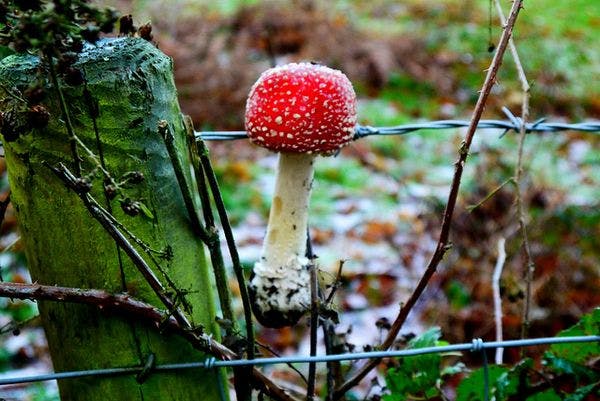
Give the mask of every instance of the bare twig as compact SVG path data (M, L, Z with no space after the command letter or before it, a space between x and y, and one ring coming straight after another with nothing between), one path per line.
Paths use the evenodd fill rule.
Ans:
M249 359L254 359L254 335L250 300L245 280L244 273L233 235L233 233L219 187L218 182L211 163L206 146L203 141L195 141L193 129L189 133L190 142L194 143L197 147L198 156L202 167L202 171L207 180L211 190L215 204L223 230L232 262L233 269L238 283L243 306L248 346L247 354Z
M171 314L134 298L126 294L113 294L100 290L50 286L34 284L0 283L0 296L19 299L28 299L78 303L93 306L101 310L131 317L150 324L157 329L164 331L176 333L185 339L197 349L211 354L221 360L232 360L237 359L237 355L231 350L212 338L207 334L197 330L190 330L189 327L183 325ZM277 401L297 401L257 370L253 368L252 375L255 386Z
M502 321L502 310L500 288L500 279L506 258L505 245L505 238L501 237L498 241L498 256L494 270L492 279L492 283L494 306L494 314L496 334L496 341L502 341L503 336ZM495 363L499 365L502 364L503 354L503 348L497 347L495 353Z
M466 208L469 213L483 205L486 202L493 197L505 186L510 183L514 181L514 180L513 176L503 182L486 195L482 200L477 203L476 204L467 206Z
M339 260L339 263L337 272L336 277L329 293L325 301L326 305L330 304L333 300L333 296L334 297L337 290L341 284L343 267L345 263L345 260Z
M74 167L76 176L81 176L82 169L81 164L82 159L79 155L77 137L75 134L71 120L67 104L60 84L58 78L52 54L44 54L48 65L53 86L57 94L62 115L69 138L70 147L73 158Z
M231 259L238 283L242 300L246 327L246 352L248 359L255 359L255 343L251 307L239 256L225 207L214 171L209 158L207 149L202 141L195 142L193 124L189 116L184 116L183 121L185 126L188 145L202 206L207 231L211 236L210 241L207 245L211 256L211 261L215 270L216 281L219 294L223 294L230 298L229 283L227 279L218 230L214 218L207 182L222 225ZM236 397L239 401L250 401L253 396L248 378L251 374L252 366L234 368ZM222 307L224 318L230 321L232 334L238 331L238 326L230 302L224 308Z
M233 313L231 297L228 285L227 275L223 258L219 243L218 234L214 225L214 221L210 207L210 203L206 202L202 203L204 213L206 228L202 225L198 212L192 198L192 193L189 185L187 181L175 147L173 134L167 121L161 120L158 124L158 129L159 133L164 140L184 201L191 223L192 229L207 246L209 250L212 265L223 318L227 320L232 327L232 331L236 331L236 320ZM201 182L197 183L201 189L205 189Z
M509 48L513 57L521 85L524 92L528 94L530 87L519 56L516 46L512 37L509 40ZM499 16L502 26L506 26L506 19L499 0L494 0L495 6Z
M326 400L331 401L334 395L335 387L343 382L343 378L341 376L341 367L339 361L329 361L327 364L327 378L326 376L327 393ZM322 328L326 354L330 355L334 354L333 340L335 336L335 326L331 319L325 317L322 322Z
M478 99L463 143L460 149L459 157L455 165L455 170L445 211L443 217L439 239L435 250L422 277L406 303L401 307L398 315L392 325L384 342L380 345L379 349L388 349L394 342L409 313L423 292L449 247L449 235L451 223L461 181L463 170L478 123L481 118L488 96L496 81L496 76L499 69L519 12L522 6L523 0L514 0L509 18L504 28L495 54L489 68ZM380 360L376 359L368 362L335 391L334 398L339 399L350 389L360 382L371 370L377 366Z
M317 279L317 267L313 260L310 266L310 287L311 297L310 320L310 356L316 356L317 352L317 336L319 321L319 305ZM307 401L312 401L315 395L316 379L316 362L310 362L308 372Z
M526 126L529 115L530 86L514 42L511 37L509 44L521 86L523 94L521 110L521 124L519 131L518 157L516 166L514 179L516 190L516 201L519 224L522 236L523 246L525 254L525 273L524 273L526 285L525 296L525 301L523 309L521 333L521 338L526 338L530 323L530 317L531 299L533 275L535 268L531 254L526 221L526 215L521 188L521 181L523 173L523 151L526 132ZM505 17L501 6L499 0L494 0L496 8L502 24L505 25Z
M191 191L188 184L182 167L178 157L174 142L175 139L167 121L161 120L158 124L158 131L163 139L169 155L181 192L188 215L189 216L192 229L205 244L208 239L209 235L201 224L197 211L192 198Z
M256 341L256 345L261 348L265 350L270 354L273 356L277 357L281 357L281 354L280 354L271 347L269 345ZM296 373L303 382L308 383L308 381L305 375L297 368L291 363L286 363L287 366Z

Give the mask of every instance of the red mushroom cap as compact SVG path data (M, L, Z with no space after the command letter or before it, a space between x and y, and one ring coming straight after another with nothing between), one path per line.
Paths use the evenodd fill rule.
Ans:
M321 65L308 63L292 63L265 71L251 89L246 105L245 124L248 135L253 143L271 150L285 152L330 154L338 150L353 138L356 122L356 96L351 83L342 72Z

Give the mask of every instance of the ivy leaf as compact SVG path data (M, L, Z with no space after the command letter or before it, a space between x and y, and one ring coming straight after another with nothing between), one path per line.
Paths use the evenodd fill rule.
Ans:
M600 374L585 366L568 360L563 358L560 358L549 352L545 352L543 362L549 370L560 374L560 373L574 376L578 381L582 379L589 381L593 381L600 380Z
M559 357L578 364L584 365L589 358L595 356L600 355L600 342L592 342L590 343L579 343L555 344L550 347L550 352ZM596 335L600 332L600 308L597 308L590 313L583 315L579 322L573 326L560 332L557 337L581 336Z
M522 389L528 387L529 383L527 375L528 371L533 367L533 360L530 358L526 358L518 363L508 371L500 375L494 384L494 392L496 399L501 400L505 399L512 395L520 393Z
M389 369L386 376L386 384L391 393L383 398L389 401L401 401L406 399L408 395L423 395L430 397L436 396L438 392L436 384L441 375L440 368L441 356L438 354L428 354L406 357L399 359L399 366ZM409 342L407 349L415 349L434 346L438 345L441 332L438 327L434 327Z
M533 395L528 397L525 401L562 401L562 398L553 390L555 389L550 389L543 392L537 393Z
M457 388L457 396L456 401L484 401L485 399L484 393L485 387L484 385L485 381L484 368L479 368L471 373L467 378L463 379ZM497 365L488 366L488 375L490 386L491 387L500 376L508 372L508 369Z
M564 401L582 401L596 389L598 388L599 384L600 383L596 382L581 388L577 389L574 393L569 395L564 398ZM598 393L595 394L598 395Z

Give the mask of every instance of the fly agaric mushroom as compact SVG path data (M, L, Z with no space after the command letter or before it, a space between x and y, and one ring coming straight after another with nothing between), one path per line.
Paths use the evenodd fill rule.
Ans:
M306 256L308 206L313 177L313 163L316 155L331 155L352 140L356 122L356 96L351 83L342 72L321 65L309 63L292 63L283 66L270 69L263 73L251 89L246 105L245 122L247 133L253 143L280 153L274 194L260 260L254 265L249 287L254 313L260 323L268 327L281 327L295 324L310 306L310 262Z

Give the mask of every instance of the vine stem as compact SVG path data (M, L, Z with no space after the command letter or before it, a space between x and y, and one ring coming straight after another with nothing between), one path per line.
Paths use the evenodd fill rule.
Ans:
M424 291L445 254L450 247L449 238L450 228L463 172L473 138L479 121L483 113L490 92L496 81L497 73L500 67L519 12L522 7L523 0L515 0L512 5L511 11L507 22L504 27L496 52L489 67L463 142L460 148L458 160L454 164L455 170L445 210L443 216L440 233L437 245L424 273L413 292L405 304L400 306L400 310L390 329L388 334L379 348L385 350L389 349L393 344L408 315ZM368 362L364 365L340 386L335 390L334 399L341 399L346 392L356 385L373 369L379 364L380 358Z

